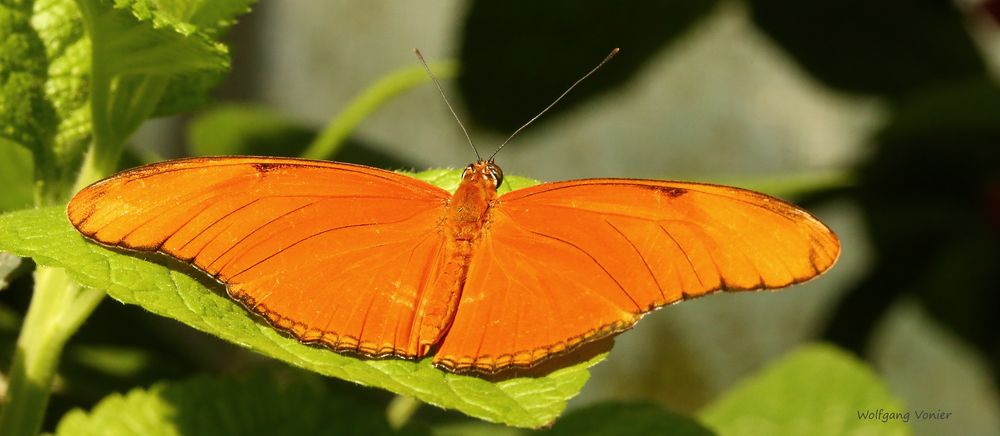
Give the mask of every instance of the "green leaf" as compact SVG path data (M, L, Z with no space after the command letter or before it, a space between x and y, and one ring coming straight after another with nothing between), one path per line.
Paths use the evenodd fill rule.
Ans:
M585 435L596 436L609 435L646 435L709 436L715 433L690 418L667 411L657 405L645 403L603 403L575 410L561 419L547 432L540 432L547 435L564 435L568 436Z
M55 26L50 18L63 12L48 2L40 1L35 4L38 8L53 7L45 12L37 14L32 2L0 3L0 65L0 140L26 147L34 156L36 179L45 181L58 190L60 180L68 180L68 168L57 161L60 148L70 146L63 123L65 113L73 112L76 103L71 93L55 94L66 90L67 81L51 80L52 74L63 71L63 64L52 58L52 52L62 49L66 59L73 56L74 42L79 39L79 32L70 25Z
M251 0L215 2L204 0L192 0L180 2L156 2L149 0L119 0L113 3L100 0L80 0L78 11L90 41L88 91L93 142L77 182L77 189L116 170L124 140L148 118L187 109L205 100L208 89L218 81L230 65L226 47L217 40L220 33L233 22L235 14L246 11Z
M0 5L0 82L0 138L22 145L31 150L35 163L35 175L43 204L55 203L66 195L79 170L86 146L96 142L93 168L86 168L82 177L89 182L114 170L123 142L140 124L154 114L163 114L187 108L204 100L207 91L228 68L229 60L225 46L217 41L218 35L233 22L235 14L246 11L251 0L160 2L146 1L58 0L40 0Z
M274 330L224 295L224 290L201 274L158 256L144 260L138 255L128 255L88 242L68 222L63 208L51 207L0 215L0 249L33 258L40 264L65 268L72 278L85 286L103 289L120 302L140 305L151 312L178 320L190 326L261 353L322 374L337 377L364 385L379 387L445 408L456 409L474 417L521 427L537 427L549 423L561 413L567 400L578 393L590 375L586 369L604 358L603 353L583 363L556 370L544 376L514 378L493 382L478 377L453 374L433 368L429 358L421 361L359 359L340 355L326 349L305 345ZM437 170L420 174L425 180L452 183L460 177L460 170ZM511 176L505 186L522 186L529 183L527 179Z
M207 1L184 2L182 10L178 1L172 9L162 9L147 1L118 1L114 6L98 0L82 0L83 14L92 42L94 98L95 123L95 129L108 129L106 141L119 143L162 105L171 105L173 100L189 101L201 97L166 93L171 82L179 80L203 84L201 77L206 75L213 80L219 73L228 69L229 61L226 48L210 36L216 29L187 21L201 9L213 6ZM109 92L107 98L96 98L102 92Z
M196 35L203 36L205 41L217 41L223 32L235 23L235 17L250 10L249 6L255 0L190 0L169 2L142 0L116 0L116 6L127 8L141 21L152 21L154 28L170 28L181 34L189 37ZM221 69L198 70L198 74L186 74L172 77L166 87L162 98L153 114L159 116L172 114L188 110L204 103L209 90L219 82L228 68L228 57L224 46L214 43L214 49L223 49L219 53L225 56L225 66Z
M886 418L886 413L906 413L900 402L891 396L884 384L867 365L843 351L827 345L811 345L799 349L727 393L700 413L702 421L722 435L766 434L771 435L794 434L827 435L909 435L911 429L900 419Z
M89 412L76 409L66 414L57 425L55 435L94 435L107 436L130 435L336 435L369 435L394 434L381 410L364 405L345 397L332 395L323 389L322 384L304 377L293 378L290 383L283 383L274 377L256 375L245 380L219 379L201 377L178 383L160 383L148 389L135 389L124 395L114 394L103 399Z
M400 171L403 173L422 180L442 188L450 192L454 192L458 187L461 182L462 171L451 169L432 169L414 173ZM529 187L540 183L536 180L518 176L505 176L502 184L497 191L499 195L514 190Z
M0 138L0 184L3 188L3 193L0 197L0 213L29 207L33 205L33 193L34 179L33 174L34 162L30 151L10 141Z

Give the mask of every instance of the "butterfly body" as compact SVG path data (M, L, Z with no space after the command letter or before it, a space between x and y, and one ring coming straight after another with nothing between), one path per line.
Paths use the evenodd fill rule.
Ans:
M677 301L721 290L773 289L808 280L832 266L841 250L835 235L807 212L772 197L736 188L696 183L632 179L592 179L542 184L497 195L504 175L492 161L479 161L467 167L454 194L416 179L371 167L310 160L237 156L167 161L122 172L82 190L68 204L68 218L84 236L108 246L162 253L189 263L220 281L234 299L303 342L321 343L337 351L380 357L420 358L432 354L435 365L450 371L492 373L511 368L531 367L548 358L627 329L649 311Z
M483 229L489 218L489 210L496 200L500 180L490 168L496 168L492 163L478 162L471 165L464 171L462 181L456 191L447 202L444 211L445 216L439 229L445 236L446 243L444 249L446 262L442 272L433 285L428 288L428 292L439 294L416 299L424 303L417 312L417 317L420 321L414 324L418 345L407 350L414 357L421 357L427 354L435 344L439 343L454 314L465 283L474 245L482 236Z

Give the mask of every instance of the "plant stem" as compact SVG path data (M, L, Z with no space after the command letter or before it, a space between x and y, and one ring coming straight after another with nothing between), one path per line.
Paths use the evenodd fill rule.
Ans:
M105 294L98 290L82 288L70 279L62 269L39 266L35 273L35 288L31 303L18 339L5 400L6 404L0 416L0 434L11 436L32 436L39 433L61 352L66 341L94 309Z
M101 32L101 26L97 25L100 7L91 0L77 0L77 4L84 18L83 20L91 45L90 80L89 94L91 113L92 140L73 188L71 192L77 192L81 189L111 173L115 169L123 147L124 138L115 138L110 123L108 111L112 78L107 70L107 61L104 56L106 37Z
M401 69L384 76L379 80L367 88L350 102L323 130L300 156L310 159L327 159L333 156L339 149L343 142L363 120L389 100L399 94L431 80L420 65ZM430 68L440 79L448 79L454 77L458 71L457 64L452 62L431 64Z

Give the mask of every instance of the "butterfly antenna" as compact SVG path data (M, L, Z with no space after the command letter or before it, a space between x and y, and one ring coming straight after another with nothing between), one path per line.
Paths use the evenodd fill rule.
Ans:
M426 71L428 75L436 86L443 100L450 111L461 128L468 142L474 151L478 162L482 160L466 128L463 124L447 98L440 83L427 64L418 48L414 48L413 50L419 61Z
M554 106L579 84L586 79L614 57L619 52L619 48L614 48L602 61L587 73L575 82L550 104L540 112L511 134L493 153L488 160L492 161L495 155L515 136L521 131L540 117Z

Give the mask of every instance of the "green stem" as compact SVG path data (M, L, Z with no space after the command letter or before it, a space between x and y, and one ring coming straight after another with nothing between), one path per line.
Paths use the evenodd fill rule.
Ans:
M100 5L88 0L77 0L77 4L84 18L83 20L91 45L90 80L90 99L92 134L92 141L72 191L76 192L94 182L113 172L120 157L124 140L114 137L109 115L109 103L112 78L107 68L108 64L104 55L106 38L101 32L101 27L98 23Z
M399 94L413 88L430 80L423 68L418 66L398 70L385 76L370 86L348 104L324 129L300 156L310 159L326 159L332 157L339 149L343 142L363 120L389 100ZM431 64L430 68L441 79L451 79L458 73L458 65L453 62Z
M105 294L101 291L82 288L70 279L63 270L47 267L38 267L35 273L35 290L19 336L10 374L5 406L0 417L0 434L11 436L32 436L39 433L61 352L66 341L94 309Z

